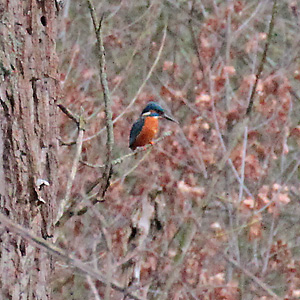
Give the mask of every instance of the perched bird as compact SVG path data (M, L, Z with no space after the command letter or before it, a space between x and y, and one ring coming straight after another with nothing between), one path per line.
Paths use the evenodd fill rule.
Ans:
M154 102L149 102L142 112L139 119L134 123L132 127L130 133L129 146L133 151L138 147L144 146L148 144L152 144L152 141L155 137L158 131L159 126L158 121L159 118L164 118L170 121L178 123L178 122L165 114L163 109L158 103Z

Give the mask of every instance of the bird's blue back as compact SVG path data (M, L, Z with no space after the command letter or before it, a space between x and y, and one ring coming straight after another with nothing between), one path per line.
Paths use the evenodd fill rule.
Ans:
M135 141L136 139L136 138L142 130L145 120L145 118L141 117L143 118L139 118L133 125L130 132L129 146L131 147Z

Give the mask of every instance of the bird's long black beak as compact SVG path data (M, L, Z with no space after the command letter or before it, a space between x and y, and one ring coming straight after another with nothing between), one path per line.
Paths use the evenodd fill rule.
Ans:
M176 123L178 124L180 123L176 120L165 114L164 113L163 118L164 118L168 120Z

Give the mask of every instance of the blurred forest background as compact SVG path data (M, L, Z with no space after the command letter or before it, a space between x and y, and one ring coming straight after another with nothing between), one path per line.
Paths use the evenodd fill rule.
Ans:
M104 277L125 287L141 299L299 299L300 295L299 151L300 135L299 117L300 113L299 83L300 79L300 5L298 1L279 0L275 11L273 31L268 35L274 1L264 0L190 0L94 1L97 18L104 14L102 30L106 56L108 85L111 92L114 132L113 159L129 154L128 142L130 128L148 101L156 101L180 123L161 122L160 134L172 130L172 134L148 149L126 158L119 164L114 165L111 184L106 193L104 202L92 204L97 195L97 187L89 193L88 186L102 176L106 155L106 136L103 94L100 82L95 35L87 2L80 0L66 0L59 14L57 49L60 62L60 77L63 94L61 103L75 114L82 116L86 123L83 138L81 158L71 192L75 216L58 225L57 244L100 272ZM73 271L63 263L57 266L52 282L55 299L132 299L123 293ZM64 199L77 147L78 129L74 122L61 112L59 119L61 140L59 156L59 198ZM257 73L262 66L263 71L257 83L255 95L251 96ZM254 106L246 117L249 101L254 96ZM266 60L261 62L266 43L268 46Z

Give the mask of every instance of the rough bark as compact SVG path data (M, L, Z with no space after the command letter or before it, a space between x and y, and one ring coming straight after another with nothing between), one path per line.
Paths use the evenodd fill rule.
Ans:
M9 218L46 239L51 239L53 220L56 205L57 139L57 124L56 119L57 109L55 103L58 91L57 72L57 59L55 49L56 27L55 29L56 10L54 1L7 1L0 3L0 105L0 183L0 208ZM31 246L25 241L0 227L0 298L7 299L51 299L51 293L48 280L53 267L50 256ZM42 180L48 182L49 186L42 184Z

